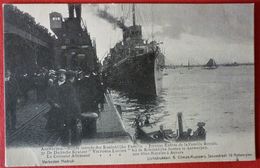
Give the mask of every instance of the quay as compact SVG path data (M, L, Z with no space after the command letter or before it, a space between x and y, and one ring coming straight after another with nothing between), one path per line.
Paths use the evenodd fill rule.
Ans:
M32 146L36 147L47 146L59 146L61 145L59 133L46 130L45 127L47 120L44 115L50 110L49 106L46 102L42 103L38 103L34 102L34 103L27 104L17 110L17 128L14 132L8 133L6 141L7 147L18 146ZM113 103L112 99L109 93L105 93L105 100L104 107L96 121L96 134L91 138L82 138L82 144L86 145L89 144L96 144L119 143L126 143L131 142L131 138L125 129L124 123L123 123L119 112Z
M95 143L95 144L106 143L104 144L111 143L115 143L113 142L120 143L126 143L131 142L131 137L127 132L125 129L124 123L122 121L121 116L119 112L113 103L112 99L109 93L105 93L105 99L104 110L100 112L100 116L97 120L97 132L95 137L90 139L83 139L82 144Z

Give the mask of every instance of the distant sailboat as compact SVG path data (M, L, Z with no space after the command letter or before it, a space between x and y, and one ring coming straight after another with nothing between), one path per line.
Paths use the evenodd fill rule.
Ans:
M204 67L206 69L216 69L217 67L217 65L214 59L212 58L211 58Z

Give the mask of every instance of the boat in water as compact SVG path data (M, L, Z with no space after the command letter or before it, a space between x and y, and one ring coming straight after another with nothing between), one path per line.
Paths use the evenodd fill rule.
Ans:
M212 58L206 63L208 64L204 65L204 69L216 69L218 67L214 59Z
M186 130L184 130L183 123L183 117L181 112L177 114L177 125L178 125L176 130L169 129L165 129L163 125L159 125L159 129L152 123L146 122L145 121L143 125L140 121L136 127L136 133L134 139L138 139L142 142L150 142L148 143L155 142L161 142L182 141L202 141L206 140L206 131L204 127L205 127L206 123L202 122L198 122L197 125L198 128L193 131L190 127Z
M142 36L142 26L136 24L135 17L135 5L133 5L132 10L133 24L129 26L124 25L124 21L118 21L122 30L123 34L123 40L117 43L114 47L110 49L110 52L104 60L103 63L103 73L105 77L108 87L121 91L135 95L150 95L152 96L157 95L160 93L162 86L163 71L165 63L163 54L159 46L161 44L153 40L149 43L148 40L144 40Z

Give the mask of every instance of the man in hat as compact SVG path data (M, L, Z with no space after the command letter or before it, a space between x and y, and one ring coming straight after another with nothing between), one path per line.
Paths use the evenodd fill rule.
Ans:
M197 129L194 133L194 136L198 139L205 140L206 138L206 132L205 127L204 129L205 123L203 122L198 122L197 124L198 128Z
M73 71L69 71L67 72L66 73L66 79L65 87L62 89L63 93L61 93L62 97L63 97L62 102L62 111L64 118L64 122L63 127L64 125L62 140L63 145L76 145L79 141L79 135L77 135L77 123L81 113L80 106L77 97L75 87L74 89L75 74Z
M162 124L159 126L159 130L157 134L157 138L161 140L164 140L166 137L164 130L164 126Z
M45 128L49 130L59 130L62 128L64 120L63 117L62 110L63 112L62 106L64 93L65 89L66 75L65 76L66 70L62 69L59 69L57 72L57 81L56 81L51 78L50 78L48 82L47 97L47 101L51 107L50 111L47 114L47 121L46 126Z
M60 69L57 71L58 79L58 86L60 86L64 84L65 84L66 80L66 70L62 69Z

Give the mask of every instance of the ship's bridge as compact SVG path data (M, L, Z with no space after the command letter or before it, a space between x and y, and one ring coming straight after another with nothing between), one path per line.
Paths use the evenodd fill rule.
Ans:
M147 45L138 45L134 47L135 55L141 55L149 52L149 49Z
M137 41L142 40L142 29L140 25L134 25L136 26L131 26L123 30L123 40L126 41L133 40Z

